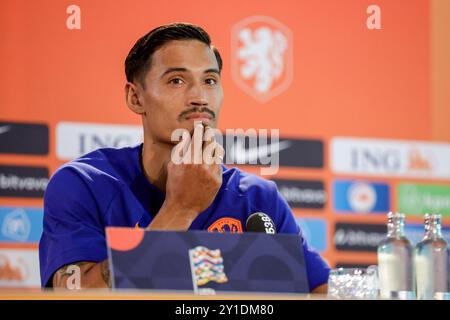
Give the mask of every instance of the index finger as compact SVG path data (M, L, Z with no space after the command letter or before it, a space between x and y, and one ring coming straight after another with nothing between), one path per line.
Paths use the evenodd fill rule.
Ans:
M192 141L191 140L192 145L191 152L192 150L193 163L196 164L201 164L202 162L203 137L204 132L204 128L202 122L195 122L194 127L194 131Z

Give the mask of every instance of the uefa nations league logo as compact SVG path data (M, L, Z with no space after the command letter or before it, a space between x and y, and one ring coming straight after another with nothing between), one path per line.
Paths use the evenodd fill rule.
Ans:
M260 102L264 103L286 90L291 84L293 77L293 46L292 33L290 29L278 21L270 17L264 16L254 16L244 19L233 26L231 46L232 58L231 62L232 68L232 75L235 82L242 90Z

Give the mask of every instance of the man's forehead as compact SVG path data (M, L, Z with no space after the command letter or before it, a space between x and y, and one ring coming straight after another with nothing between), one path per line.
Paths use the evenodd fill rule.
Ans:
M157 50L155 52L152 57L151 69L162 72L169 68L184 68L190 71L203 71L209 69L218 69L218 63L212 48L200 41L196 40L175 40L167 43Z

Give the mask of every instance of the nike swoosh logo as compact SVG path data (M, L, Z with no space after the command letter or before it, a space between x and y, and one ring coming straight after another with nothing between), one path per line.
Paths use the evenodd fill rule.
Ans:
M11 129L11 125L8 125L0 127L0 134L6 133L7 132Z
M231 150L231 157L232 161L237 161L235 162L241 163L247 160L247 163L255 162L259 159L260 160L266 159L272 155L272 150L274 150L274 153L278 153L283 150L287 149L291 146L291 142L286 140L279 142L274 143L261 147L255 147L246 149L242 142L238 142Z

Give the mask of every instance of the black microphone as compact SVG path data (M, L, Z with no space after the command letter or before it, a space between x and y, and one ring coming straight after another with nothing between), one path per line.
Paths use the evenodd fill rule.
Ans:
M276 228L274 223L270 217L266 214L261 212L257 212L252 214L248 217L248 218L246 222L246 230L249 232L260 232L268 234L275 234L276 232Z

